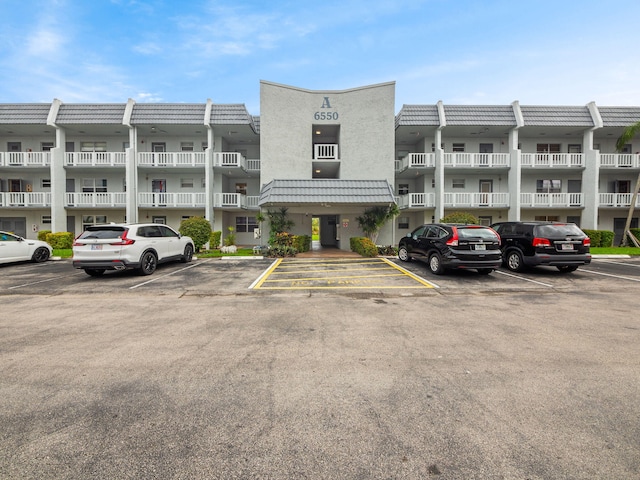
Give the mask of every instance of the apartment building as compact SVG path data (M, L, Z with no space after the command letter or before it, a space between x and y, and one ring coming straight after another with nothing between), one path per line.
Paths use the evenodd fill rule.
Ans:
M337 91L312 91L265 81L260 83L260 116L252 116L243 105L207 102L198 104L145 104L131 100L118 104L67 104L56 99L51 104L0 104L0 228L34 239L39 230L80 232L88 225L109 222L162 222L178 228L182 219L195 215L207 218L224 235L233 226L239 245L265 244L256 214L286 208L295 234L311 234L312 218L318 218L322 245L349 249L349 238L361 235L356 218L370 206L397 203L401 214L382 230L377 243L391 244L420 224L433 222L453 211L470 211L486 224L504 220L554 220L575 222L584 228L612 230L621 235L640 169L640 139L616 153L615 142L625 127L640 120L640 107L580 106L479 105L405 105L395 114L395 82Z

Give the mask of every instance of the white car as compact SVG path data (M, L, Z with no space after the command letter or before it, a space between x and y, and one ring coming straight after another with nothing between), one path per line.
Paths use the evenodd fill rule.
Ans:
M0 264L22 261L45 262L52 256L52 247L44 241L26 239L8 232L0 231Z
M153 273L159 263L177 260L187 263L191 261L194 253L194 242L190 237L182 235L166 225L150 223L152 224L108 224L91 226L75 239L73 246L73 267L80 269L84 269L87 274L93 276L100 276L107 270L137 269L142 275L149 275Z

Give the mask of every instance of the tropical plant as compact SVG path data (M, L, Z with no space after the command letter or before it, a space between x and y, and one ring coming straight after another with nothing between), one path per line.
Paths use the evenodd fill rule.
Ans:
M224 239L224 245L227 246L231 246L235 245L236 241L236 237L234 231L234 227L230 226L228 228L228 234Z
M398 206L395 203L388 206L374 206L364 211L363 215L356 217L356 221L359 223L359 227L371 242L375 244L380 230L387 222L399 214Z
M278 234L288 232L295 224L288 216L288 210L286 207L282 207L277 211L268 210L266 215L270 224L270 231L269 244L272 245L276 244Z
M640 188L640 174L639 174L636 182L636 186L633 193L627 218L624 231L622 237L621 246L627 246L629 238L632 234L630 230L634 209ZM616 142L616 149L619 153L624 149L625 145L629 143L634 137L640 133L640 122L633 124L626 128ZM636 245L639 246L634 236L632 239Z

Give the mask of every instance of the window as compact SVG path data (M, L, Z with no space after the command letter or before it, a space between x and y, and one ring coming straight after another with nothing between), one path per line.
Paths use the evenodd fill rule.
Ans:
M568 153L582 153L582 145L580 144L569 144L568 147Z
M236 183L235 187L237 195L238 194L246 195L247 193L247 184L245 183Z
M453 143L452 146L452 151L455 152L464 152L465 150L465 144L463 143Z
M194 186L194 182L193 178L181 178L180 180L181 188L193 188Z
M536 181L536 193L560 193L561 189L562 181L560 180L551 180L543 179Z
M492 216L478 216L479 224L485 226L489 226L493 223L492 220Z
M245 217L237 216L236 219L236 232L241 233L253 232L254 229L258 228L258 224L255 217Z
M453 179L452 182L452 188L465 188L465 179Z
M82 188L82 192L86 193L97 192L103 193L107 191L107 179L98 179L92 178L86 179L86 178L82 180L83 184Z
M41 188L50 188L51 186L51 180L49 179L41 179Z
M54 143L52 142L41 142L41 151L45 152L47 151L51 151L52 148L54 148Z
M107 146L106 142L81 142L80 146L81 148L81 152L107 152Z
M182 152L193 152L194 150L194 146L193 142L181 142L180 147Z
M202 142L201 146L202 150L202 151L206 151L206 150L208 147L208 143L206 142Z
M535 221L545 221L558 222L559 220L559 216L555 215L546 216L542 215L544 216L536 216L534 217Z
M44 224L51 224L51 215L42 215L41 219L41 223Z
M409 194L409 185L407 184L399 184L398 189L398 194L401 195L405 195Z
M152 216L152 223L157 224L166 224L166 216Z
M536 148L537 153L560 153L561 149L561 145L559 144L543 144L539 143L541 144L537 144L537 150Z
M401 229L409 229L409 217L398 217L398 228Z
M625 144L623 148L619 153L628 154L632 153L632 144Z
M103 224L107 224L107 216L99 215L82 215L82 223L83 231L89 227L94 225Z

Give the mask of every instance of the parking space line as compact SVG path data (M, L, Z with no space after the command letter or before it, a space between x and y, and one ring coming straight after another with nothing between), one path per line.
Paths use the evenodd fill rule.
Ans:
M537 284L551 288L553 288L553 285L534 280L505 272L498 270L496 270L493 272L503 275L529 282Z
M161 276L156 276L149 280L129 287L129 289L135 289L142 286L146 285L161 279L184 271L198 266L208 262L212 260L211 258L205 260L199 261L190 265L175 271Z
M409 276L420 283L427 286L434 288L440 288L438 285L423 278L419 276L392 262L385 258L380 259L387 264Z
M598 263L607 263L617 265L629 266L631 267L640 268L640 264L636 263L629 263L616 261L612 260L608 260L598 259Z
M7 287L8 290L11 290L24 287L35 285L52 281L57 281L62 278L78 275L80 274L80 272L76 272L68 275L58 276L54 278L46 279L33 282L26 283L24 284Z
M584 269L580 269L581 272L589 273L597 275L605 276L610 277L626 280L638 282L640 282L640 278L634 278L618 275L611 274Z
M270 267L265 270L248 288L249 289L260 288L266 279L276 268L282 261L282 258L279 258L271 264Z

